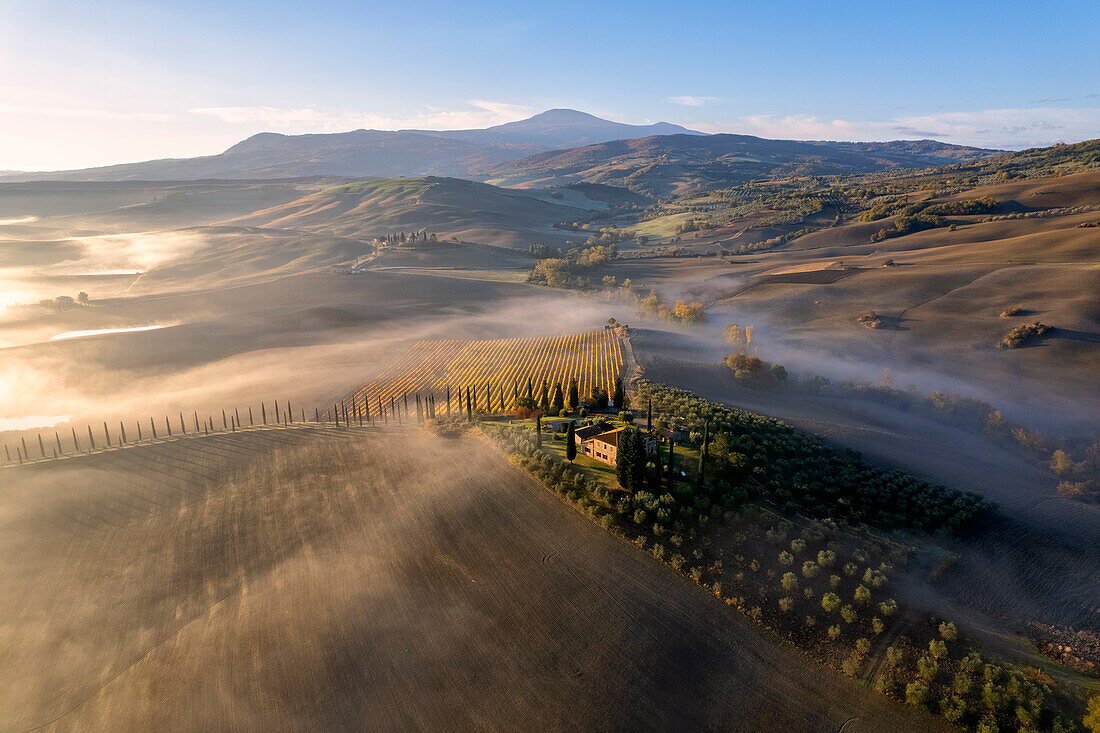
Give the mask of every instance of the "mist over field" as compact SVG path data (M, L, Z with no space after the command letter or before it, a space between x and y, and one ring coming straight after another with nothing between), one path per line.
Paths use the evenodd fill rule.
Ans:
M424 0L381 9L359 3L78 5L45 0L0 11L0 278L0 731L40 731L934 731L1100 733L1100 109L1096 109L1095 7L928 5L825 13L816 5L664 7L594 1L581 14L517 3L466 8Z

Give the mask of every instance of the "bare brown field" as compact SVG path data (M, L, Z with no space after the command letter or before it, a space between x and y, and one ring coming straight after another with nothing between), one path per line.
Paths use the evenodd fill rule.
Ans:
M337 730L366 727L377 730L504 729L577 730L758 729L803 731L934 729L936 721L871 693L777 645L701 589L590 523L474 439L436 439L422 433L343 430L248 433L190 440L6 470L0 497L0 535L5 561L0 570L0 613L5 653L0 659L3 729Z

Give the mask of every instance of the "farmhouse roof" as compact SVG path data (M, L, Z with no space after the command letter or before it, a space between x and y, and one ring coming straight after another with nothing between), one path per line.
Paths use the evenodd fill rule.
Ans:
M609 445L617 447L617 442L619 435L626 429L621 427L594 436L593 440L599 440Z
M575 434L576 438L582 442L586 441L612 429L612 424L605 422L600 422L596 424L576 429Z

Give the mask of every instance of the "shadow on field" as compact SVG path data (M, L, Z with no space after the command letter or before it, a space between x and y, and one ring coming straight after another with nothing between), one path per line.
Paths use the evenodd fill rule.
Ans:
M441 440L410 430L305 430L245 433L179 441L6 470L0 497L0 617L5 618L0 694L7 729L338 730L368 727L375 730L581 730L758 729L792 731L924 729L937 724L779 646L703 590L588 521L476 439Z

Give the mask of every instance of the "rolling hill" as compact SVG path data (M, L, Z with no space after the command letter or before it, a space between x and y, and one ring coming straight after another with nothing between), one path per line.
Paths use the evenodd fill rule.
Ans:
M386 235L394 232L426 229L442 238L450 237L506 246L526 246L534 241L555 242L564 238L567 233L553 228L554 224L581 216L589 210L605 208L606 204L574 191L558 200L543 192L512 191L483 183L454 178L427 177L423 178L372 179L326 188L316 193L233 220L233 224L326 232L343 236L369 237Z
M566 150L545 152L487 167L482 176L500 186L537 187L581 181L624 186L647 194L665 196L691 188L742 183L758 178L860 173L897 168L919 168L974 161L996 154L996 151L947 144L928 140L855 143L847 142L771 140L746 135L720 134L704 136L668 135L613 141Z

